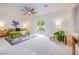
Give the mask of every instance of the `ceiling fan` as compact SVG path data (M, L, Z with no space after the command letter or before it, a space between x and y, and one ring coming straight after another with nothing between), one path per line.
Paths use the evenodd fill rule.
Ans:
M24 12L24 15L33 15L37 13L34 8L23 7L25 8L21 10Z

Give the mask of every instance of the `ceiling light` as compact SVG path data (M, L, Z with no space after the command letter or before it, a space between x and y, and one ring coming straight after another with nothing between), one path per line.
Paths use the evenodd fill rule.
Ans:
M62 21L58 20L55 22L56 26L61 26L61 22Z
M25 15L33 15L37 13L34 8L30 8L26 7L23 9L21 10L23 11Z
M4 27L4 22L0 22L0 27Z

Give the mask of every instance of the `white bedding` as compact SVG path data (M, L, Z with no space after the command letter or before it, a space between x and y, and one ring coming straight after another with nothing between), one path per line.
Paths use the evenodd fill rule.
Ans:
M26 41L20 43L15 45L14 45L13 46L9 44L6 40L4 40L3 38L0 38L0 54L9 54L9 55L24 55L25 54L25 55L55 55L55 54L71 54L70 49L66 47L63 47L61 46L61 47L58 45L56 43L52 42L49 39L47 36L44 36L44 35L37 35L38 36L29 40L26 40ZM61 47L62 47L62 48Z

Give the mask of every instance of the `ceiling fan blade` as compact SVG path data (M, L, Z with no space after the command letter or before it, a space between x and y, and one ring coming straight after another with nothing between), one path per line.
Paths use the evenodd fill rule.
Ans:
M28 8L28 11L31 11L31 8Z
M31 11L34 11L36 9L31 9Z
M28 13L30 10L30 8L25 7L25 9Z
M29 13L27 12L22 13L25 15Z
M37 13L38 12L33 12L30 14L34 14L33 15Z
M26 15L26 13L23 14Z
M29 10L27 9L29 8L25 7L26 10Z
M31 12L34 13L38 13L36 12Z

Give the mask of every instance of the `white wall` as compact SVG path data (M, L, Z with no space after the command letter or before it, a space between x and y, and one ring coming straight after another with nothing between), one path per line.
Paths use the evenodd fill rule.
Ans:
M77 31L79 35L79 3L77 6Z
M49 14L43 15L38 16L33 19L32 28L32 32L35 33L39 33L37 30L37 26L36 22L39 20L44 20L45 22L46 27L46 31L44 33L47 35L54 33L54 32L59 30L60 29L56 29L55 21L58 20L62 20L62 25L61 23L62 29L62 30L66 30L64 29L69 30L69 11L68 10L64 10L59 12Z

